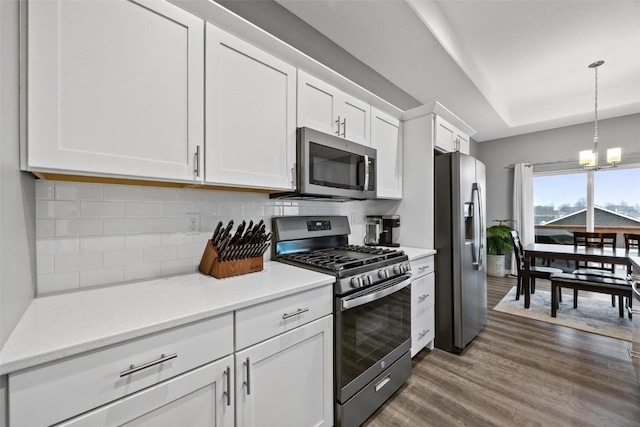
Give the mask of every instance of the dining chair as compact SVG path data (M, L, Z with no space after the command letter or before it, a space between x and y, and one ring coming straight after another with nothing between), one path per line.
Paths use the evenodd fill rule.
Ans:
M640 234L624 233L624 238L625 246L626 250L632 253L633 250L633 256L640 256ZM632 274L632 269L631 265L627 265L627 274Z
M516 260L517 274L516 300L519 299L520 294L524 292L523 280L524 266L524 251L518 232L513 229L510 234ZM548 279L553 273L562 273L563 270L556 268L541 266L532 266L530 268L530 283L531 285L530 290L532 294L535 293L535 278Z
M590 248L610 248L615 249L617 244L617 233L607 233L587 232L573 231L574 241L574 247L582 246ZM614 264L598 263L580 261L576 261L573 274L577 274L604 277L616 277ZM574 307L577 306L578 289L574 289ZM615 306L615 296L612 294L612 306Z

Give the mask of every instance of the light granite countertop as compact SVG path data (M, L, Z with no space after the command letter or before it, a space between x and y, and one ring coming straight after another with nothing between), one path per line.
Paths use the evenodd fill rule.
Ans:
M433 249L410 247L402 246L398 248L391 248L394 249L398 249L404 251L409 257L409 261L414 260L426 256L435 255L437 251Z
M0 375L16 371L182 325L321 286L333 283L335 277L276 262L265 262L264 271L223 279L218 279L198 273L43 297L34 299L13 331L0 353Z

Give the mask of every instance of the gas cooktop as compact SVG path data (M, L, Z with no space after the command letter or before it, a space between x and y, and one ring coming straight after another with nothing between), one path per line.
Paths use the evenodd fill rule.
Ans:
M387 260L401 257L405 254L402 251L380 248L353 245L341 246L343 247L321 249L283 255L279 257L292 262L326 269L332 271L343 271Z

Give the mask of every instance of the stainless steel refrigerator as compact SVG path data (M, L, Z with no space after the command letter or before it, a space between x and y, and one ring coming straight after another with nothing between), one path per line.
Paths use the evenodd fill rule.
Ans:
M486 284L485 201L485 165L473 157L457 152L435 156L435 160L434 223L435 232L436 310L436 331L435 346L446 351L459 353L473 340L486 324L487 301Z

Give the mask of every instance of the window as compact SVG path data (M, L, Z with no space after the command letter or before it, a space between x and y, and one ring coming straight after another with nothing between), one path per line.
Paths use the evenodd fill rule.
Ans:
M587 219L593 216L594 232L618 232L618 246L624 246L623 233L640 233L640 192L638 188L640 181L640 168L635 168L617 168L593 172L593 188L589 188L588 173L583 171L572 173L535 175L533 179L534 201L534 221L536 233L536 243L552 243L573 244L572 231L588 230ZM589 206L589 191L593 191L593 206Z

